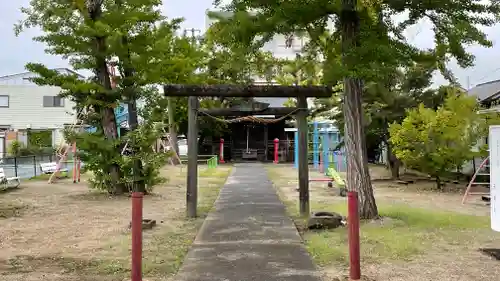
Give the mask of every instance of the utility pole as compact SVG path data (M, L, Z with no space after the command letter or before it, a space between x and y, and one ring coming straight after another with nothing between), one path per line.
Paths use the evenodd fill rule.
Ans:
M167 95L167 100L168 126L170 145L177 155L179 155L179 151L177 134L177 130L175 120L175 110L173 97ZM198 29L193 28L189 29L184 29L183 36L187 37L188 30L191 34L191 39L193 44L197 43L196 42L196 36L195 36L197 32L202 32ZM173 161L174 164L179 164L177 158L174 158Z
M193 28L189 29L184 29L184 35L186 38L188 31L191 33L191 39L194 44L196 41L196 35L197 33L201 33L201 30Z

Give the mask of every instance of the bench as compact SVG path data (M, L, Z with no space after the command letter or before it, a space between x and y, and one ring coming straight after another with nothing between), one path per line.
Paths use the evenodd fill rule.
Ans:
M20 177L7 177L5 173L3 168L0 168L0 182L2 186L2 189L15 188L19 187L20 183ZM15 185L11 185L12 182L15 182Z
M42 163L40 164L41 172L44 174L52 174L56 172L57 170L57 163L55 162L52 162L48 163ZM61 169L60 167L59 172L68 172L68 169L62 168Z

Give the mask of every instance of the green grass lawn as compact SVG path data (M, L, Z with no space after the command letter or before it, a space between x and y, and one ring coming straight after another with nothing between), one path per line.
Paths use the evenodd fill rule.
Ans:
M360 231L361 247L361 255L364 262L375 264L393 261L400 261L411 260L429 250L445 250L452 245L457 245L469 241L478 235L482 235L489 232L490 217L469 215L448 211L420 208L405 204L396 204L390 203L382 199L377 201L380 216L384 219L377 221L362 222ZM275 184L278 194L286 206L289 213L302 233L305 245L317 264L323 266L337 264L341 266L348 266L348 246L347 229L343 227L334 230L314 231L305 230L305 219L299 216L298 203L294 200L286 200L287 197L280 188L280 184L286 185L287 179L283 172L271 167L268 171L269 176ZM331 204L324 203L326 194L319 202L313 195L310 199L311 210L329 211L347 215L347 200L340 201L332 195Z
M405 205L393 205L379 204L379 211L384 220L362 223L360 231L362 257L365 262L376 263L395 261L409 260L431 248L443 244L451 244L460 243L473 238L477 229L489 229L489 218L459 214L451 212L435 211L412 207ZM340 263L347 266L348 260L347 228L340 228L335 230L318 232L309 231L304 234L304 238L307 248L318 265L322 266L334 263ZM316 205L313 209L333 211L346 214L346 204L336 206L326 205L320 206Z
M144 199L145 218L157 219L158 226L144 232L143 249L143 272L145 280L165 280L174 275L182 264L199 228L207 215L211 210L220 190L231 171L230 165L201 171L198 180L198 217L194 219L188 219L185 215L185 175L169 167L171 183L157 186L153 193ZM113 233L114 237L103 237L103 242L100 247L88 252L82 249L81 257L62 253L51 253L34 256L18 255L13 255L4 261L0 261L0 275L22 274L29 275L35 272L44 272L48 270L67 277L67 280L77 280L88 281L92 280L111 281L124 280L130 276L130 260L131 234L127 227L120 225L112 225L122 230ZM64 194L54 195L60 197L60 207L65 209L57 212L71 212L71 208L80 204L95 204L95 209L104 208L123 208L124 222L129 220L130 205L128 196L112 197L103 192L93 192L93 194L81 193L85 196L68 196ZM27 206L19 202L10 200L0 201L0 220L11 217L22 215ZM93 218L81 218L88 221ZM58 233L58 229L50 231ZM20 245L20 248L30 246ZM67 231L63 228L59 231ZM57 247L63 248L63 244ZM49 179L40 177L38 179ZM157 207L148 210L153 206Z

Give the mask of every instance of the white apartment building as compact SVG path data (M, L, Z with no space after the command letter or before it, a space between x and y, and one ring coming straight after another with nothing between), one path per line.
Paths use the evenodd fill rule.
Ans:
M27 142L24 132L28 129L35 130L48 130L52 131L53 146L55 147L59 145L62 139L62 130L66 124L73 124L76 117L74 113L72 102L68 100L58 97L61 88L46 86L38 86L28 79L37 75L31 72L24 73L15 74L0 77L0 155L5 155L6 145L6 135L10 132L20 132L16 135L19 141ZM78 74L75 72L65 68L59 68L55 70L65 73Z

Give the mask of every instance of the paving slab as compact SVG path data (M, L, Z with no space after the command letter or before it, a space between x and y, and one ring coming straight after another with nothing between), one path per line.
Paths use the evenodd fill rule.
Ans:
M235 164L235 166L215 203L214 209L207 217L196 238L189 252L183 265L174 280L181 281L321 281L310 257L303 246L301 238L293 222L287 215L284 204L280 200L273 187L262 164L256 163Z

